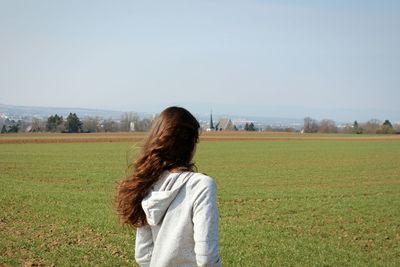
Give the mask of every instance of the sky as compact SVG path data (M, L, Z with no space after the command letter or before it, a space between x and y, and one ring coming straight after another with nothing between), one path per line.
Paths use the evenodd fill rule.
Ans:
M181 105L196 113L213 113L278 117L301 118L305 116L346 120L374 118L400 120L400 1L340 1L234 1L189 1L116 1L86 0L58 1L0 0L0 103L15 105L93 108L145 112L157 112L169 105Z

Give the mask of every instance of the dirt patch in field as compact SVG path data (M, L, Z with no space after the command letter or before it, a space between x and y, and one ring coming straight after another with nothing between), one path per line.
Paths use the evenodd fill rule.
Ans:
M306 140L304 141L311 140L323 140L344 141L400 141L400 138L368 138L346 137L304 137L306 138L298 137L289 137L291 138L285 137L250 137L252 138L244 137L219 137L211 138L207 137L209 138L203 138L200 140L209 141L236 141L234 140L243 141L247 140L250 141L254 140L259 141L279 141L302 140Z
M74 134L52 133L32 133L30 134L9 134L0 136L0 144L9 144L44 143L80 143L103 142L137 142L141 141L145 137L146 133L100 133Z
M245 141L249 140L254 141L279 141L302 140L323 140L346 141L400 141L400 135L392 135L384 136L380 135L372 136L373 135L365 136L356 135L354 136L343 135L337 134L321 135L290 133L273 133L257 132L253 133L241 132L208 132L201 135L201 141ZM75 143L110 142L141 142L145 137L147 133L102 133L80 134L65 134L57 133L53 134L49 133L32 133L30 134L8 134L0 136L0 144L8 144L47 143Z
M56 138L58 139L50 138L43 138L39 139L35 138L23 138L7 139L3 139L5 140L0 139L0 144L19 144L36 143L40 144L41 143L81 143L102 142L138 142L144 139L142 138L105 138L101 137L97 138L71 138L65 137L67 138Z

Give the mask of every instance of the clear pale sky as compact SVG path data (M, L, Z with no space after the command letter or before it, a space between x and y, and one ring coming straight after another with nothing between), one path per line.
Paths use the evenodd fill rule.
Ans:
M155 112L171 104L182 105L196 112L205 113L212 109L217 113L269 116L302 117L307 115L337 119L352 119L362 114L369 118L400 120L400 1L174 1L36 1L0 0L0 103L18 105L78 107Z

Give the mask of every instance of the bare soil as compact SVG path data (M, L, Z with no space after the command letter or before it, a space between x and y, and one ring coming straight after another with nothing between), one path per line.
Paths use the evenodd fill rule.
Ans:
M310 134L266 132L203 132L200 137L201 141L219 141L254 140L277 141L300 140L326 140L349 141L400 141L400 135L359 135L325 134ZM147 133L141 132L137 132L135 133L80 133L76 134L60 133L33 133L11 134L5 134L0 136L0 144L15 144L38 143L77 143L100 142L140 142L145 138Z

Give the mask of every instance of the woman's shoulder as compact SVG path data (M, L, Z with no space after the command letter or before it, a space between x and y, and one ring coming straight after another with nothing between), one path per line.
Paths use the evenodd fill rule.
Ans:
M188 182L188 184L192 189L197 188L195 189L208 188L216 188L216 185L214 179L210 176L204 173L194 172L193 172Z

